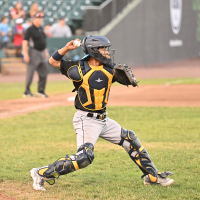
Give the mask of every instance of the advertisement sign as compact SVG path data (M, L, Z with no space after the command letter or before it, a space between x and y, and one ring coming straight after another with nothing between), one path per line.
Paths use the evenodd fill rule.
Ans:
M182 0L170 0L170 13L171 25L173 33L177 35L178 34L179 34L181 26L182 18Z

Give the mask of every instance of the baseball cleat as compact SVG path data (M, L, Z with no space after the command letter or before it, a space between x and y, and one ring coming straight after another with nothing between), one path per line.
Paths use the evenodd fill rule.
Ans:
M159 175L158 174L157 181L155 182L151 182L149 177L147 174L144 178L144 185L151 185L149 184L153 185L158 184L164 186L168 186L174 183L174 180L169 178L163 178Z
M24 98L29 97L35 97L37 96L31 93L26 93L26 91L23 95Z
M37 92L37 95L43 98L48 98L48 94L47 96L44 92Z
M31 175L31 176L33 180L33 189L38 190L40 190L45 191L46 189L44 187L44 180L38 173L38 168L34 168L30 171Z

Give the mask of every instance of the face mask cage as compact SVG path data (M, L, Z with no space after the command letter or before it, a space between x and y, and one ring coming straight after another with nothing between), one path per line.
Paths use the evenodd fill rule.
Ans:
M115 51L113 48L111 51L109 47L93 47L92 49L91 47L91 49L95 56L94 57L102 62L102 63L112 65L114 63L114 59ZM103 48L100 51L98 50L101 48Z

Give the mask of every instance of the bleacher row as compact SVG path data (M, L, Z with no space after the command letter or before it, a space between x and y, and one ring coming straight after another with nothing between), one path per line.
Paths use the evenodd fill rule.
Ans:
M34 2L38 3L39 7L39 10L43 11L45 15L43 22L45 26L45 24L52 24L57 21L60 17L63 17L68 25L75 28L79 28L76 26L80 26L79 22L83 20L83 14L86 6L99 6L104 0L21 0L23 10L24 10L26 14L26 18L30 17L29 16L29 11L31 6ZM10 12L14 7L17 2L16 0L0 0L0 17L4 16L9 18L10 19L11 18L10 13ZM13 20L10 20L10 26L13 26L14 24Z

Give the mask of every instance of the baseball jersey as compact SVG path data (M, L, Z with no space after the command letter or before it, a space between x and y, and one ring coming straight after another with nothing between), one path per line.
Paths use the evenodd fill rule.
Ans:
M89 64L87 59L82 59L84 60L74 61L69 61L61 60L60 70L62 74L66 76L73 81L74 86L77 93L75 100L75 105L76 109L80 109L80 110L92 112L103 113L106 111L106 106L108 102L110 90L110 88L113 82L117 81L113 73L113 67L116 65L109 65L93 66Z

